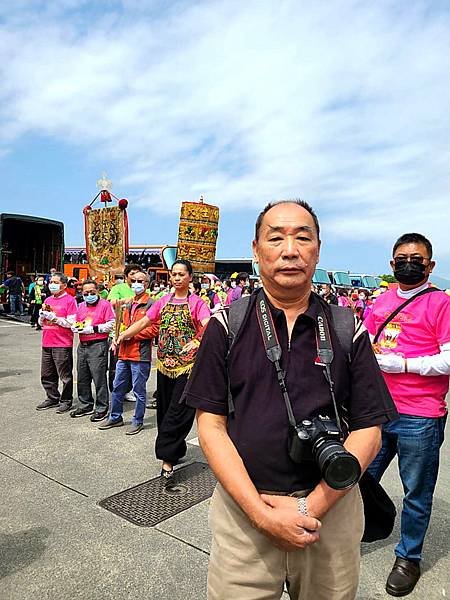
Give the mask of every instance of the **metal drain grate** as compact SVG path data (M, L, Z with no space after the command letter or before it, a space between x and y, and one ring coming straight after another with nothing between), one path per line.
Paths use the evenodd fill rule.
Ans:
M151 527L189 508L211 496L217 481L206 463L195 462L184 467L175 470L174 476L170 479L168 484L161 476L126 490L104 499L99 502L100 506L129 521L139 526Z

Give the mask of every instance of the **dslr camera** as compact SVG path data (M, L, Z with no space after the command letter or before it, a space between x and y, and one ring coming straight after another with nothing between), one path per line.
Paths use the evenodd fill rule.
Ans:
M345 490L354 486L358 481L361 475L361 468L359 462L355 456L347 451L343 446L341 432L335 421L326 416L319 415L311 420L303 420L301 424L290 428L289 451L289 456L296 463L301 463L306 461L313 462L317 464L326 483L332 488L338 490Z

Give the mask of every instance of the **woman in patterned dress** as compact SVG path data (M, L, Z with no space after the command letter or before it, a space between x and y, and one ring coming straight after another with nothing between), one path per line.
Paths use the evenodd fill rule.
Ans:
M210 317L210 310L203 300L189 291L189 285L192 280L192 266L188 260L175 260L171 270L171 282L174 289L173 293L167 294L155 302L149 309L145 317L120 334L118 342L128 339L153 322L160 322L157 358L157 415L158 433L155 445L156 456L163 461L161 475L169 479L173 473L173 467L185 454L187 449L185 439L192 427L195 411L183 403L179 403L189 376L193 366L203 331Z

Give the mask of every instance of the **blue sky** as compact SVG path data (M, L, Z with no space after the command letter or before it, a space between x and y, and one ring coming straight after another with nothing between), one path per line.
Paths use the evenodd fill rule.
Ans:
M83 243L82 208L96 195L96 181L105 170L118 197L128 197L131 243L176 243L180 202L200 197L221 207L218 257L249 256L255 217L268 200L302 196L317 210L323 231L322 265L330 269L349 269L356 272L386 272L393 240L406 231L419 231L432 239L440 275L450 276L449 211L450 165L450 12L449 3L429 0L363 2L348 0L311 2L246 0L170 1L3 0L0 5L0 211L39 215L65 221L67 245Z

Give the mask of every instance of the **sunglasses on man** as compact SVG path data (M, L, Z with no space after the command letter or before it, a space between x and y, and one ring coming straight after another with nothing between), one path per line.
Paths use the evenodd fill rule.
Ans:
M413 264L424 264L425 261L431 260L427 257L419 256L420 255L416 255L414 256L402 256L396 257L392 260L396 266L402 265L408 262L412 263Z

